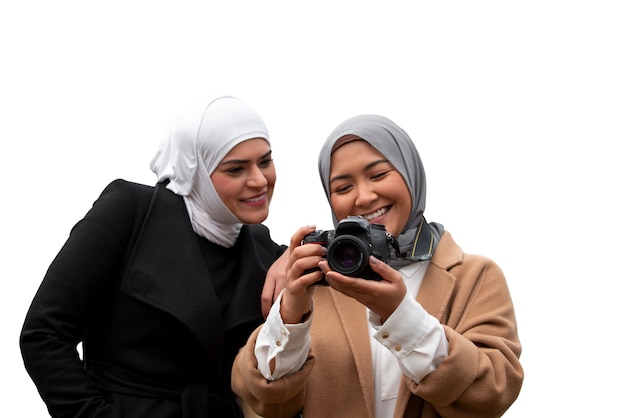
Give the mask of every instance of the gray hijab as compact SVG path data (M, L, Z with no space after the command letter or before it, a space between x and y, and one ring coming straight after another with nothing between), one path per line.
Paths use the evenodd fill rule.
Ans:
M424 168L417 150L413 142L406 132L392 121L382 116L376 115L360 115L350 118L342 123L329 135L320 152L318 162L319 173L327 198L330 203L330 194L329 181L331 156L335 143L341 138L347 135L355 135L367 142L381 153L394 167L402 176L406 183L412 198L412 209L408 220L402 232L396 238L399 244L401 256L396 265L401 264L401 260L417 261L430 259L444 229L442 225L435 223L427 223L423 214L425 209L426 193L426 182ZM339 221L333 213L333 221L336 228Z

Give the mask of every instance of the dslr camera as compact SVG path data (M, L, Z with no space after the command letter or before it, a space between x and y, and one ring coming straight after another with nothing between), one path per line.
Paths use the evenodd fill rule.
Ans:
M326 258L331 269L347 276L363 278L369 280L381 280L382 278L369 267L369 256L372 255L386 263L390 257L389 246L395 242L395 238L385 230L384 224L371 224L361 216L350 216L338 223L336 230L320 230L310 233L303 239L302 243L317 243L327 248ZM327 285L324 278L315 284Z

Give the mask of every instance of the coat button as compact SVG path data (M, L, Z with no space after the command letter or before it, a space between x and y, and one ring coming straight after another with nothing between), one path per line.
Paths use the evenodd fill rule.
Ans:
M387 339L389 336L388 332L384 332L382 336L383 339Z
M396 345L394 348L396 349L394 350L398 352L401 351L402 347L399 345Z
M277 340L276 343L276 344L279 348L282 344L280 340Z

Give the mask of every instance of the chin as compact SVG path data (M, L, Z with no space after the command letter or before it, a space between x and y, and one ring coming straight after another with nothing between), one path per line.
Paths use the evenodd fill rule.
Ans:
M267 212L266 214L257 216L247 216L239 218L241 223L248 224L259 224L263 222L267 219L268 215Z
M396 228L392 227L391 228L386 225L385 226L386 231L396 238L399 236L401 231L398 231Z

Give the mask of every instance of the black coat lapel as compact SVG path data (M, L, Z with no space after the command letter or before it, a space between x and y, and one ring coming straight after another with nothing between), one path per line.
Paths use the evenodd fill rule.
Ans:
M247 322L261 323L263 319L261 311L261 294L267 269L269 268L275 257L265 256L259 253L252 230L255 226L244 225L238 238L241 244L238 259L240 260L239 271L239 277L237 278L235 291L230 305L224 316L224 326L227 331Z
M191 329L209 352L217 358L222 345L211 339L222 334L220 306L209 277L206 265L201 256L196 237L192 228L183 199L165 188L165 184L158 184L155 191L143 225L132 252L122 283L122 290L128 294L174 316Z

